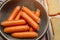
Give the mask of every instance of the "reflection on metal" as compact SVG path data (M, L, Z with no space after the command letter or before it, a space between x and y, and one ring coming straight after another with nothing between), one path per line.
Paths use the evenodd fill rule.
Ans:
M0 8L2 4L8 0L0 0Z

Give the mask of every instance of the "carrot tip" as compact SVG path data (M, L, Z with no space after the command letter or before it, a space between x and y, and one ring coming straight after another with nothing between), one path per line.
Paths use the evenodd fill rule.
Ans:
M40 23L41 19L40 21L40 17L38 21L36 22L39 23Z
M24 7L26 6L22 6L22 10Z
M38 12L41 12L39 11L41 10L37 9Z
M20 6L17 6L18 9L20 9Z

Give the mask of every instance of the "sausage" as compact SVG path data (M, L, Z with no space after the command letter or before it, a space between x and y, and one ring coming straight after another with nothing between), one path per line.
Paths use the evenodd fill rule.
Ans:
M9 33L18 32L24 32L29 30L29 26L27 25L19 25L21 26L16 26L6 27L4 30L5 33Z
M18 14L15 19L15 20L19 20L20 18L21 11L20 10Z
M22 19L18 20L6 21L1 22L1 26L2 25L5 27L11 26L18 25L26 24L26 21Z
M30 26L29 32L34 32L34 29L31 27Z
M35 32L15 32L17 33L12 33L11 35L16 38L34 38L38 37L38 34Z
M13 20L16 16L20 10L20 6L16 6L16 7L11 14L7 20Z
M28 8L23 6L22 10L25 12L27 13L25 14L27 14L38 23L39 23L40 19L41 18L37 17L33 12L32 14L32 11L28 9Z
M35 14L38 18L40 15L40 11L41 10L37 9Z
M21 17L25 19L30 26L32 26L35 30L39 30L39 25L30 17L24 12L22 12L21 15Z

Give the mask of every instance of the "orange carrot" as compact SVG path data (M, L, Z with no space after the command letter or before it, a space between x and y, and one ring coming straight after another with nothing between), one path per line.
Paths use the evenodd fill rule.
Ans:
M21 11L20 10L18 14L15 19L15 20L19 20L20 18Z
M23 6L22 10L25 12L27 13L25 14L27 14L34 20L38 23L39 23L40 19L40 18L36 16L36 15L32 13L32 11L28 9L28 8Z
M35 12L33 11L31 12L35 14Z
M20 6L16 6L16 7L11 14L8 19L9 20L13 20L16 16L20 10Z
M22 12L21 15L28 23L30 25L36 30L39 30L39 25L29 16L24 12Z
M34 29L31 27L30 26L29 32L34 32Z
M35 32L15 32L17 33L12 33L12 36L16 38L35 38L39 35Z
M29 26L27 25L22 25L20 26L16 26L6 27L4 30L5 33L9 33L16 32L24 32L29 30Z
M37 9L35 14L38 18L40 15L40 11L41 10Z
M19 25L26 24L26 21L22 19L18 20L6 21L1 22L1 26L2 25L6 27L10 26Z

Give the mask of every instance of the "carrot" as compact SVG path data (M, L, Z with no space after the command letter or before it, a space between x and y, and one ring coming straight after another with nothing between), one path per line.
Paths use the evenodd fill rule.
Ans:
M38 18L40 15L40 11L41 10L37 9L35 14Z
M30 26L29 32L34 32L34 29L31 27Z
M21 11L20 10L18 14L15 19L15 20L19 20L20 18Z
M20 6L16 6L16 7L12 12L8 19L9 20L13 20L16 16L20 10Z
M16 32L24 32L29 30L29 26L27 25L22 25L20 26L16 26L6 27L4 30L5 33L9 33Z
M31 13L33 12L26 7L24 5L22 9L25 13L26 11L26 15L27 14L34 20L38 23L39 23L40 19L41 18L37 17L34 13Z
M6 27L10 26L19 25L26 24L26 21L22 19L20 20L19 20L7 21L1 22L1 26L2 25Z
M11 35L16 38L34 38L38 36L39 35L35 32L15 32L17 33L12 33Z
M32 11L33 14L36 14L34 13L36 12Z
M24 12L22 12L21 15L27 22L28 24L32 26L35 30L39 30L39 25L30 17Z

